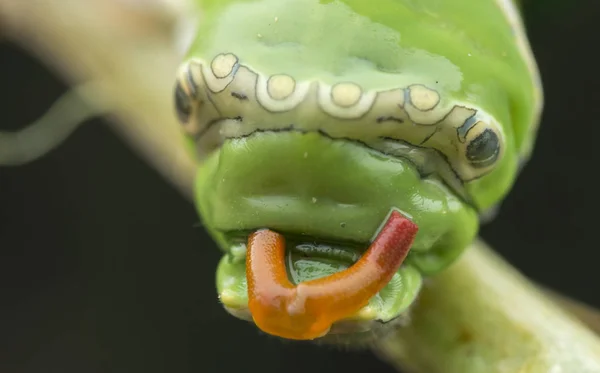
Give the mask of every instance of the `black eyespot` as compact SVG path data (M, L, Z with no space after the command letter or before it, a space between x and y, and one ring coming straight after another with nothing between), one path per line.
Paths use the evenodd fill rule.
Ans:
M190 98L184 90L180 82L177 82L175 89L174 96L176 112L178 118L181 124L186 124L190 117L192 109L191 100Z
M467 147L466 156L473 166L479 168L487 167L496 162L500 153L500 141L496 133L490 129L486 129L470 142Z

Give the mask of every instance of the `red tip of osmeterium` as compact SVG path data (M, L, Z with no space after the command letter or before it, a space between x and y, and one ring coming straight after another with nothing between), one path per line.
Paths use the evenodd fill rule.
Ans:
M249 236L246 260L246 273L248 285L249 309L257 326L264 332L287 339L308 340L326 335L333 323L356 314L362 308L367 305L370 299L388 283L404 261L416 236L418 229L417 225L394 209L385 224L366 252L354 265L347 269L328 276L294 285L288 279L285 263L285 240L282 235L266 229L257 231Z

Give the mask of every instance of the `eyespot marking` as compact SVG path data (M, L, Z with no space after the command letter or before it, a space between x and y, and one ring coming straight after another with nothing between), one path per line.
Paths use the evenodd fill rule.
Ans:
M181 124L186 124L189 120L191 115L192 109L191 104L191 100L189 96L185 91L180 81L177 81L174 93L175 106L178 119Z
M500 151L500 141L497 134L491 128L485 128L482 132L478 133L469 143L466 150L466 156L473 166L479 168L487 167L493 164L498 158Z
M178 119L182 126L184 133L189 136L196 138L206 125L209 122L221 116L211 99L206 88L206 82L203 75L202 68L202 64L194 60L190 60L183 63L178 71L174 96L174 104Z
M219 93L225 90L234 79L240 66L238 57L233 54L230 53L226 54L219 54L211 62L206 64L201 62L197 62L201 68L203 77L202 78L205 82L207 87L214 93Z
M194 77L194 73L190 65L185 71L185 80L190 91L192 97L197 99L198 97L198 85L195 80Z
M229 53L230 54L220 54L216 56L213 60L211 64L211 69L215 77L222 79L227 77L233 73L235 67L238 62L238 58L234 55Z
M294 91L296 87L296 82L291 76L282 74L280 75L274 75L269 78L267 82L267 90L270 97L276 100L284 100L288 98Z
M290 111L294 109L304 101L311 87L312 82L307 81L298 83L290 76L284 74L274 75L267 78L264 74L256 73L257 78L255 85L255 91L257 102L266 110L274 113L278 113Z
M317 131L335 138L348 138L363 142L367 146L386 152L397 149L379 139L384 137L406 142L412 146L433 150L441 159L432 161L429 172L443 168L446 163L457 179L464 183L479 178L491 171L504 152L502 128L495 119L481 109L454 99L421 83L410 84L380 91L368 90L354 82L344 80L327 84L318 80L300 81L285 73L267 75L253 70L232 54L223 54L210 60L191 59L178 77L179 84L178 113L184 131L194 137L204 152L220 145L224 139L241 137L256 130L281 130L283 123L295 123L299 131ZM229 64L221 73L212 69L215 64ZM226 76L226 70L230 68L231 72ZM418 156L414 151L410 156Z
M331 92L331 96L332 100L336 105L347 108L356 105L359 101L361 97L362 93L361 87L353 83L338 83L332 88Z
M438 92L427 87L423 85L412 85L409 89L409 95L410 101L414 107L421 111L428 111L432 110L439 104L440 100L440 96Z
M369 112L376 100L378 92L374 91L369 91L365 92L357 85L353 83L339 83L333 86L321 83L318 86L317 96L318 104L324 112L333 117L346 120L356 120L361 118Z

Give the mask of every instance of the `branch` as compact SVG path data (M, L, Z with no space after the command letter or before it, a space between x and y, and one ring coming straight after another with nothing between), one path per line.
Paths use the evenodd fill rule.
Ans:
M19 44L60 74L70 84L75 86L94 81L96 91L86 97L92 107L104 105L98 99L110 98L114 130L147 161L186 196L192 199L193 179L196 166L192 157L183 144L183 136L173 114L171 103L175 74L180 58L173 42L172 32L176 26L175 12L178 8L172 5L173 15L165 12L166 7L147 7L150 1L159 4L177 4L172 0L92 0L80 1L30 0L24 1L0 0L0 34ZM34 152L24 157L30 160L38 156ZM54 135L56 140L64 140L65 136ZM20 144L13 145L23 150ZM15 139L4 137L4 141Z
M476 242L459 261L431 281L424 289L412 313L412 319L409 325L376 346L376 352L395 366L416 372L431 373L551 373L560 372L595 373L600 372L600 339L574 317L563 310L534 285L481 242Z
M50 109L46 114L24 129L14 132L0 132L0 166L19 166L33 161L45 155L65 141L79 126L92 117L105 113L109 109L98 105L92 106L87 102L98 102L98 100L85 100L89 96L94 94L96 87L87 85L68 90Z
M553 290L544 288L540 288L545 292L547 296L557 304L561 306L565 311L570 313L576 317L588 327L597 334L600 335L600 311L591 306L570 298Z

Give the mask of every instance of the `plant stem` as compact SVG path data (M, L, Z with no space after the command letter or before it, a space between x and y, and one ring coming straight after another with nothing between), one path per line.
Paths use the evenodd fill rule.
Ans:
M447 270L432 279L424 288L418 302L412 312L412 319L410 324L376 346L376 352L394 365L406 371L424 373L600 373L600 338L573 316L562 309L537 287L486 246L480 241L473 244L461 258Z

